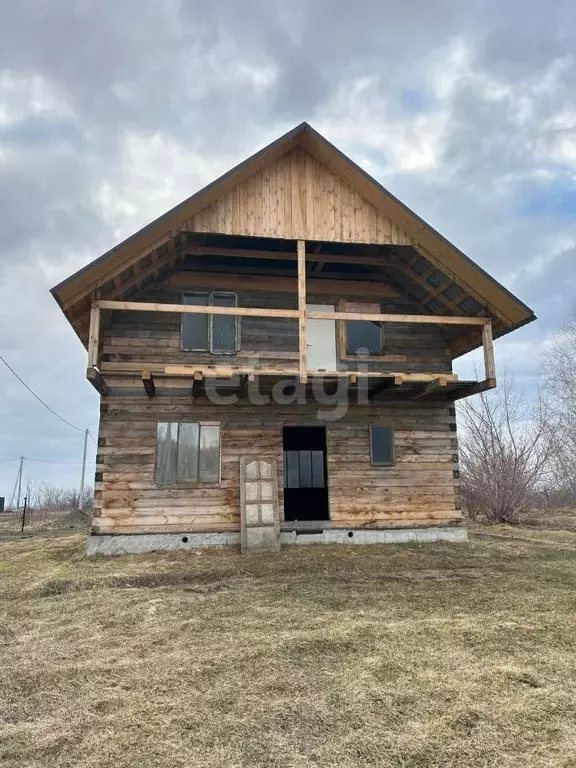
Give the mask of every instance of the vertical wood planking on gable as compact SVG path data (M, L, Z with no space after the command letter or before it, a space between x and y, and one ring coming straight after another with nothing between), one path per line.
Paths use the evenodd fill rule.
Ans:
M304 226L303 213L301 205L299 175L299 167L298 150L294 150L290 153L291 171L291 198L292 220L292 237L302 239L305 233Z
M263 169L261 173L262 177L262 219L261 223L262 229L262 234L266 236L270 236L270 168L268 167Z
M241 235L346 242L408 244L412 242L406 233L368 202L345 181L299 146L287 153L194 215L187 223L188 231L207 232L218 232Z
M279 172L282 179L283 187L283 208L280 214L280 228L284 233L284 237L289 238L293 237L292 207L291 190L291 177L290 152L278 159Z
M245 199L247 208L244 214L246 222L247 234L251 234L255 231L254 222L254 197L255 181L253 176L247 181L247 194Z

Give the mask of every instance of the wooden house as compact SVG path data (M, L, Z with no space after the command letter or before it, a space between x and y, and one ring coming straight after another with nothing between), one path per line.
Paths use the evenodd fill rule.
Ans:
M55 287L52 292L88 353L87 378L101 395L94 512L89 552L143 551L160 548L239 544L245 549L277 548L279 543L403 541L466 538L460 508L455 401L496 386L492 340L535 319L530 309L304 122ZM482 345L486 371L480 381L460 381L451 369L453 359Z

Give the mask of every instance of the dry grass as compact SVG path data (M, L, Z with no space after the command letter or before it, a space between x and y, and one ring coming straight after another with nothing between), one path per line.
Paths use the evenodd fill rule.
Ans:
M506 767L576 766L576 631L576 533L509 529L492 526L470 545L453 545L290 548L276 556L244 557L230 552L184 553L87 560L80 535L0 542L0 763L7 768L127 766L212 767L390 766L420 768L427 766Z

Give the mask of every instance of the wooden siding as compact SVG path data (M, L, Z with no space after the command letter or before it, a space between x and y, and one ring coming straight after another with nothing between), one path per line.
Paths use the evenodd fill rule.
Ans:
M449 403L386 402L369 406L353 405L339 421L317 421L318 405L254 405L243 399L231 406L213 405L203 398L194 401L184 394L156 397L152 403L143 395L123 394L116 389L116 394L102 398L93 529L95 533L238 531L240 527L239 465L241 456L275 456L278 462L281 505L283 477L282 425L320 423L327 428L328 479L331 523L338 527L401 527L445 524L460 521L454 410ZM178 489L157 489L154 477L157 421L218 421L221 425L221 484ZM395 430L396 464L389 467L371 466L369 451L369 427L371 423L391 425ZM126 386L127 382L119 378L116 384Z
M303 149L295 148L245 180L199 211L186 222L188 231L233 234L255 236L345 242L406 245L414 243L408 234L366 200L351 186L333 173L329 168Z
M102 333L102 372L112 371L123 363L127 368L157 370L167 365L223 365L247 363L251 353L259 353L261 365L298 369L298 320L255 318L240 319L240 349L237 355L215 355L205 352L188 352L180 350L180 318L177 314L154 313L114 312L111 321ZM408 325L404 323L387 323L384 328L385 348L382 358L370 358L370 369L378 371L390 371L451 373L451 357L448 343L443 329L433 325ZM269 290L237 290L240 307L297 309L297 293ZM145 294L148 301L164 303L180 303L182 291L186 289L187 274L191 282L190 291L210 291L212 284L198 284L198 273L183 272L178 273L178 280L170 279ZM417 306L403 299L382 298L382 312L399 313L418 313ZM374 303L374 295L364 295L362 291L374 287L374 283L358 282L357 294L350 296L354 301ZM309 293L308 302L314 304L338 304L338 298L333 295L318 293ZM235 291L234 277L228 277L229 282L217 289ZM358 364L356 360L346 359L346 368L355 369ZM266 285L273 286L275 281L270 277ZM344 358L344 350L340 349L340 357Z

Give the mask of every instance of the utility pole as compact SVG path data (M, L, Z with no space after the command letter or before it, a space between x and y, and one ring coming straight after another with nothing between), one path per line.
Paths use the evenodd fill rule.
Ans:
M21 509L20 508L21 489L23 469L24 456L21 454L18 475L17 501L17 510Z
M81 476L80 489L78 508L79 510L83 510L83 499L85 479L86 460L87 452L87 446L89 430L87 428L85 431L84 440L83 455Z

